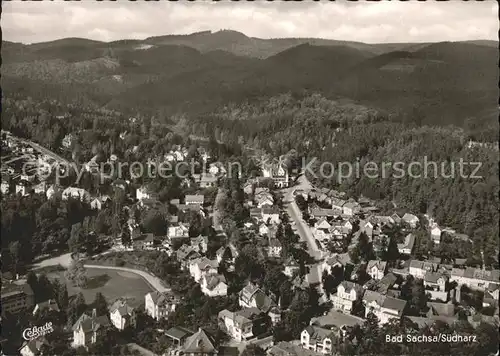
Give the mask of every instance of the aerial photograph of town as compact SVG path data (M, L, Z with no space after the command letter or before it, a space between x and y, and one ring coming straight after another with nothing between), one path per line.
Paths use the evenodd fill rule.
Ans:
M0 356L388 356L499 356L499 26L497 1L209 1L19 1L1 2L1 317Z

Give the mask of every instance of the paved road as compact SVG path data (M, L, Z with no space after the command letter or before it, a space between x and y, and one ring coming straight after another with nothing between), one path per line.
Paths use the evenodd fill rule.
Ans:
M313 187L306 177L302 175L298 179L298 185L290 188L285 192L284 201L287 205L287 213L295 223L296 229L297 232L303 241L306 241L308 247L308 251L311 256L317 260L322 259L322 252L318 247L315 239L310 228L302 218L302 214L295 201L293 195L293 191L297 189L301 189L308 192ZM310 284L321 283L321 263L317 263L308 267L311 267L308 274L306 277L306 281Z
M297 189L301 189L305 191L310 190L312 186L309 182L304 176L300 176L298 180L299 185L289 188L285 194L284 199L287 204L287 211L289 215L295 223L298 232L303 241L307 242L309 254L316 259L321 259L321 251L318 247L316 243L315 239L310 228L307 224L302 218L302 214L299 209L297 205L293 196L293 191Z
M213 213L212 218L213 226L217 231L217 229L221 229L220 220L220 214L217 208L219 200L222 198L222 192L220 188L219 188L217 192L215 200Z
M5 161L4 158L2 158L1 163L4 164L9 164L18 160L24 159L28 159L29 157L29 155L25 154L23 155L9 159L8 161Z
M69 164L70 162L57 154L54 152L36 143L28 140L23 139L19 139L19 141L27 145L33 146L32 147L36 150L37 150L43 154L44 154L52 158L57 161L65 164Z

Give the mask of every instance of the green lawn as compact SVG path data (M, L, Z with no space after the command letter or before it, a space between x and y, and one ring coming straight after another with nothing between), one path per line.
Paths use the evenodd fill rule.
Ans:
M106 271L99 269L95 269L87 268L88 286L85 288L80 288L72 285L71 282L67 281L64 275L64 271L56 271L47 274L48 278L53 279L58 279L61 281L65 281L67 286L69 295L74 295L80 292L84 295L87 304L93 303L96 293L100 292L104 295L109 304L118 298L126 298L132 307L136 307L144 303L144 296L152 290L146 282L139 276L133 273L117 271Z

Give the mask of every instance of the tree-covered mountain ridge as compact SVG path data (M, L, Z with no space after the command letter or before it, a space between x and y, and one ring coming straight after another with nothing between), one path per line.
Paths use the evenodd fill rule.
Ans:
M25 45L20 43L4 41L6 45L29 48L38 50L42 49L72 46L90 48L123 48L128 46L137 47L148 45L181 45L191 47L206 52L217 50L223 50L238 55L259 58L267 58L289 48L306 43L323 46L337 46L341 45L371 52L376 55L399 50L412 50L430 43L376 43L372 44L355 41L350 41L316 38L272 38L266 39L248 36L238 31L227 30L212 31L208 30L187 34L173 34L149 37L145 39L125 39L107 42L80 38L64 38L56 40ZM470 43L497 48L497 42L488 40L477 40L475 41L460 41L464 43Z
M399 116L414 115L420 123L445 125L450 124L463 125L468 117L481 124L496 121L498 113L498 54L493 42L475 41L414 44L364 44L355 42L314 39L277 39L263 40L271 51L269 55L258 55L239 51L239 41L257 41L233 30L153 37L143 40L123 40L106 43L92 40L70 38L28 45L3 41L2 46L2 77L4 93L22 88L28 96L46 98L51 96L70 102L77 100L124 111L132 110L151 111L161 109L170 114L184 112L196 114L209 112L230 102L240 103L250 99L259 99L287 92L318 92L329 98L343 97Z

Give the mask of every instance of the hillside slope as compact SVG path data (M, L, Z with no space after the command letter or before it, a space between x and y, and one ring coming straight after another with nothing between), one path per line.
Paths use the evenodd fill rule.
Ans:
M443 42L429 45L414 52L398 51L371 58L361 63L343 76L334 89L336 93L397 113L414 116L412 118L428 124L461 124L468 116L483 120L496 120L496 112L498 93L498 65L497 52L494 48L472 44Z
M155 110L159 108L197 113L209 112L230 102L242 102L286 92L318 92L328 97L345 97L392 113L396 120L435 124L461 124L468 118L482 122L492 122L497 116L498 87L497 50L489 41L449 42L426 44L382 44L378 45L318 39L255 39L235 31L206 32L187 35L174 35L154 37L143 40L124 40L107 43L82 39L72 38L30 45L8 42L2 42L2 73L5 83L4 90L7 94L10 88L24 87L23 91L34 97L51 96L51 91L56 89L58 97L68 96L70 102L75 85L79 85L78 96L102 105L124 109ZM53 88L39 94L40 88ZM39 84L26 87L26 82Z

